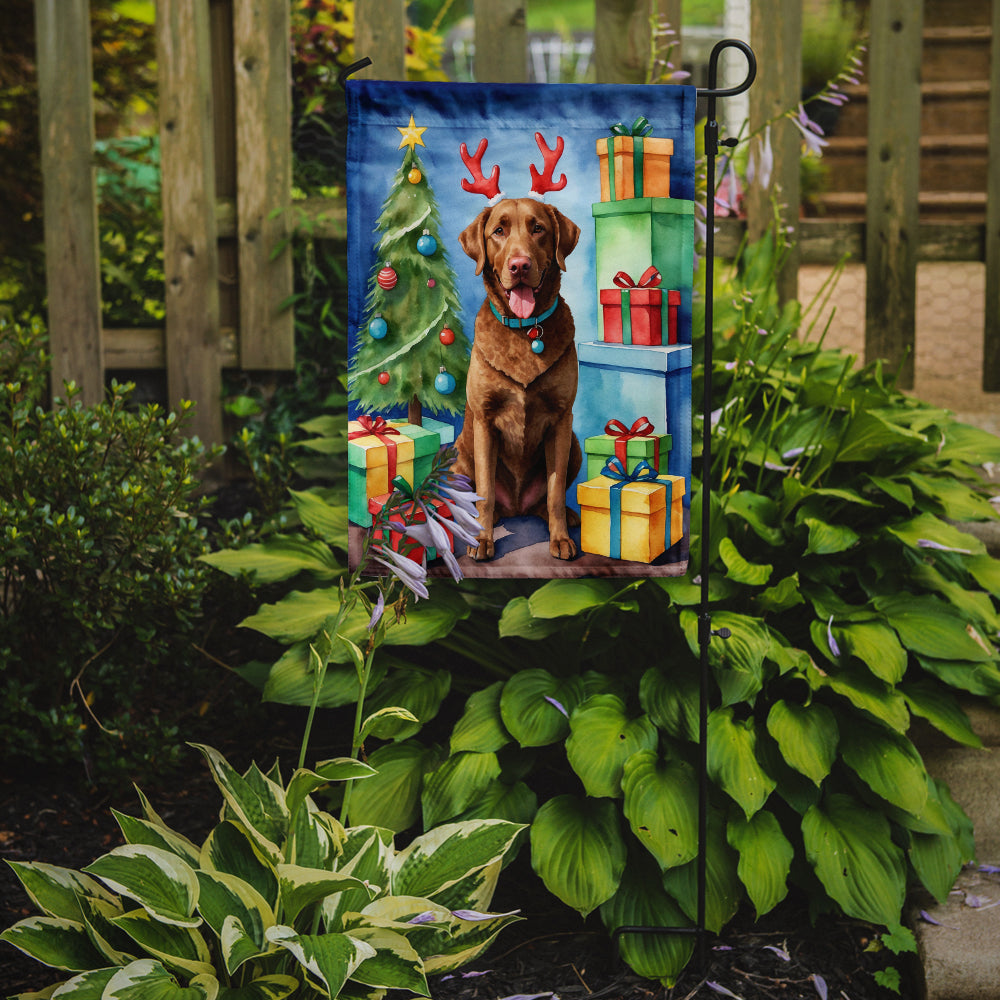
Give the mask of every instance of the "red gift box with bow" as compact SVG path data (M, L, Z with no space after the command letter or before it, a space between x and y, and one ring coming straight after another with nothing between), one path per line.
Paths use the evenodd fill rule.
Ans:
M677 342L677 313L681 294L676 290L667 290L667 336L664 342L662 312L663 290L658 287L662 279L660 273L655 266L650 266L637 281L624 271L619 271L612 279L617 288L600 290L600 299L603 309L604 326L602 339L606 342L640 346L660 346L664 343L673 344Z

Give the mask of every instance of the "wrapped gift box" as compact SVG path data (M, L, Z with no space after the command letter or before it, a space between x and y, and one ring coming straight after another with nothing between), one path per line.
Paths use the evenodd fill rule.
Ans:
M667 472L667 462L671 447L671 434L656 433L654 425L644 417L640 417L629 427L616 420L607 421L603 434L587 437L584 442L587 478L592 479L599 476L608 458L616 456L630 474L638 464L643 461L659 472Z
M674 141L668 138L643 137L634 135L615 135L609 138L597 140L596 148L600 165L601 202L612 202L625 199L649 197L669 198L670 194L670 162L674 149Z
M380 417L364 417L348 422L348 515L351 522L366 527L371 526L371 516L368 509L368 499L390 492L392 480L398 475L403 477L410 485L414 486L414 439L404 434L400 426L392 426Z
M634 200L592 204L592 213L595 219L595 272L598 277L598 293L611 276L624 272L628 275L642 275L652 264L661 276L661 288L676 290L674 305L676 309L673 337L667 336L670 342L691 343L691 305L694 269L694 202L673 198L638 198ZM598 310L598 338L607 341L605 309Z
M394 522L422 523L426 521L425 511L411 501L405 501L392 508L389 512L389 545L393 551L399 552L404 533L391 527ZM390 498L391 492L368 499L368 514L373 518L378 515ZM406 554L411 559L417 562L422 562L425 556L425 547L412 544ZM441 500L433 500L432 503L442 518L452 520L451 510ZM432 547L426 550L426 555L428 562L440 556L438 550ZM382 542L383 532L380 527L376 527L373 533L373 542L378 543ZM452 533L446 529L450 549L454 552L454 539Z
M413 469L414 481L410 484L418 487L430 473L436 455L442 444L440 431L429 426L419 426L403 420L388 420L389 426L396 428L402 434L410 438L414 442Z

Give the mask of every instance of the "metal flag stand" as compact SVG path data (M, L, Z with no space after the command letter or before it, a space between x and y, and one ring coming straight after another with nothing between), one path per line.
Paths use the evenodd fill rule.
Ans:
M700 597L698 636L700 655L699 736L699 775L697 885L697 919L694 927L663 927L647 925L620 926L612 934L617 945L622 934L694 934L697 938L698 964L703 971L706 966L706 926L708 778L707 771L707 725L710 675L708 654L712 637L729 638L730 631L724 628L712 630L709 606L709 543L711 511L707 493L711 470L711 430L714 267L715 191L715 161L721 146L734 147L738 141L734 136L720 140L715 101L721 97L735 96L748 90L756 76L757 68L755 54L747 43L734 39L724 39L715 44L710 56L708 70L708 87L697 89L697 96L707 98L707 119L704 128L704 142L707 165L705 256L704 390L703 399L702 506ZM717 88L718 59L725 48L736 48L744 53L748 64L746 79L736 87Z

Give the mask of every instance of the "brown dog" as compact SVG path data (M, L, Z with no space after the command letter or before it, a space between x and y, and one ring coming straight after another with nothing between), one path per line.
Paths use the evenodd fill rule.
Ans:
M577 550L568 533L565 494L581 465L581 451L571 426L578 374L573 321L569 308L558 294L566 257L577 244L580 228L552 206L529 198L507 199L483 210L460 235L460 243L483 276L487 296L477 316L467 384L467 404L463 428L456 443L458 454L455 471L470 478L484 499L478 505L481 529L477 547L469 546L469 555L480 561L494 556L494 526L499 517L532 514L547 520L552 557L571 559Z

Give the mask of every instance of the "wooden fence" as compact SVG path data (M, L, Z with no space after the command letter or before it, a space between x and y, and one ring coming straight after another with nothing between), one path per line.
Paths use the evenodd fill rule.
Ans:
M54 386L73 378L87 401L100 399L107 369L166 369L169 402L187 398L198 402L196 432L205 441L222 441L221 369L277 371L293 366L293 316L281 306L292 290L291 252L275 252L290 236L291 146L290 142L289 0L157 0L157 17L166 286L165 329L106 330L101 323L87 0L36 0L50 329ZM985 224L921 223L918 216L919 70L923 4L914 0L871 0L867 214L864 222L786 219L798 232L796 247L781 278L783 295L794 296L799 263L836 261L846 252L867 265L866 355L898 363L915 343L916 262L926 260L986 261L983 387L1000 392L1000 152L1000 0L993 0L987 211ZM751 127L798 103L802 0L753 0L751 31L760 71L750 94ZM651 15L681 25L682 0L595 0L594 64L598 83L641 83L647 76ZM520 83L527 78L526 0L474 0L477 80ZM374 59L367 75L401 80L405 72L405 0L355 0L356 51ZM774 134L776 168L768 191L750 189L746 223L726 219L716 243L719 254L732 253L745 227L757 235L771 218L770 198L777 190L786 205L799 205L799 135L784 121ZM319 237L343 238L344 203L314 200L298 207ZM912 356L903 380L912 384Z

